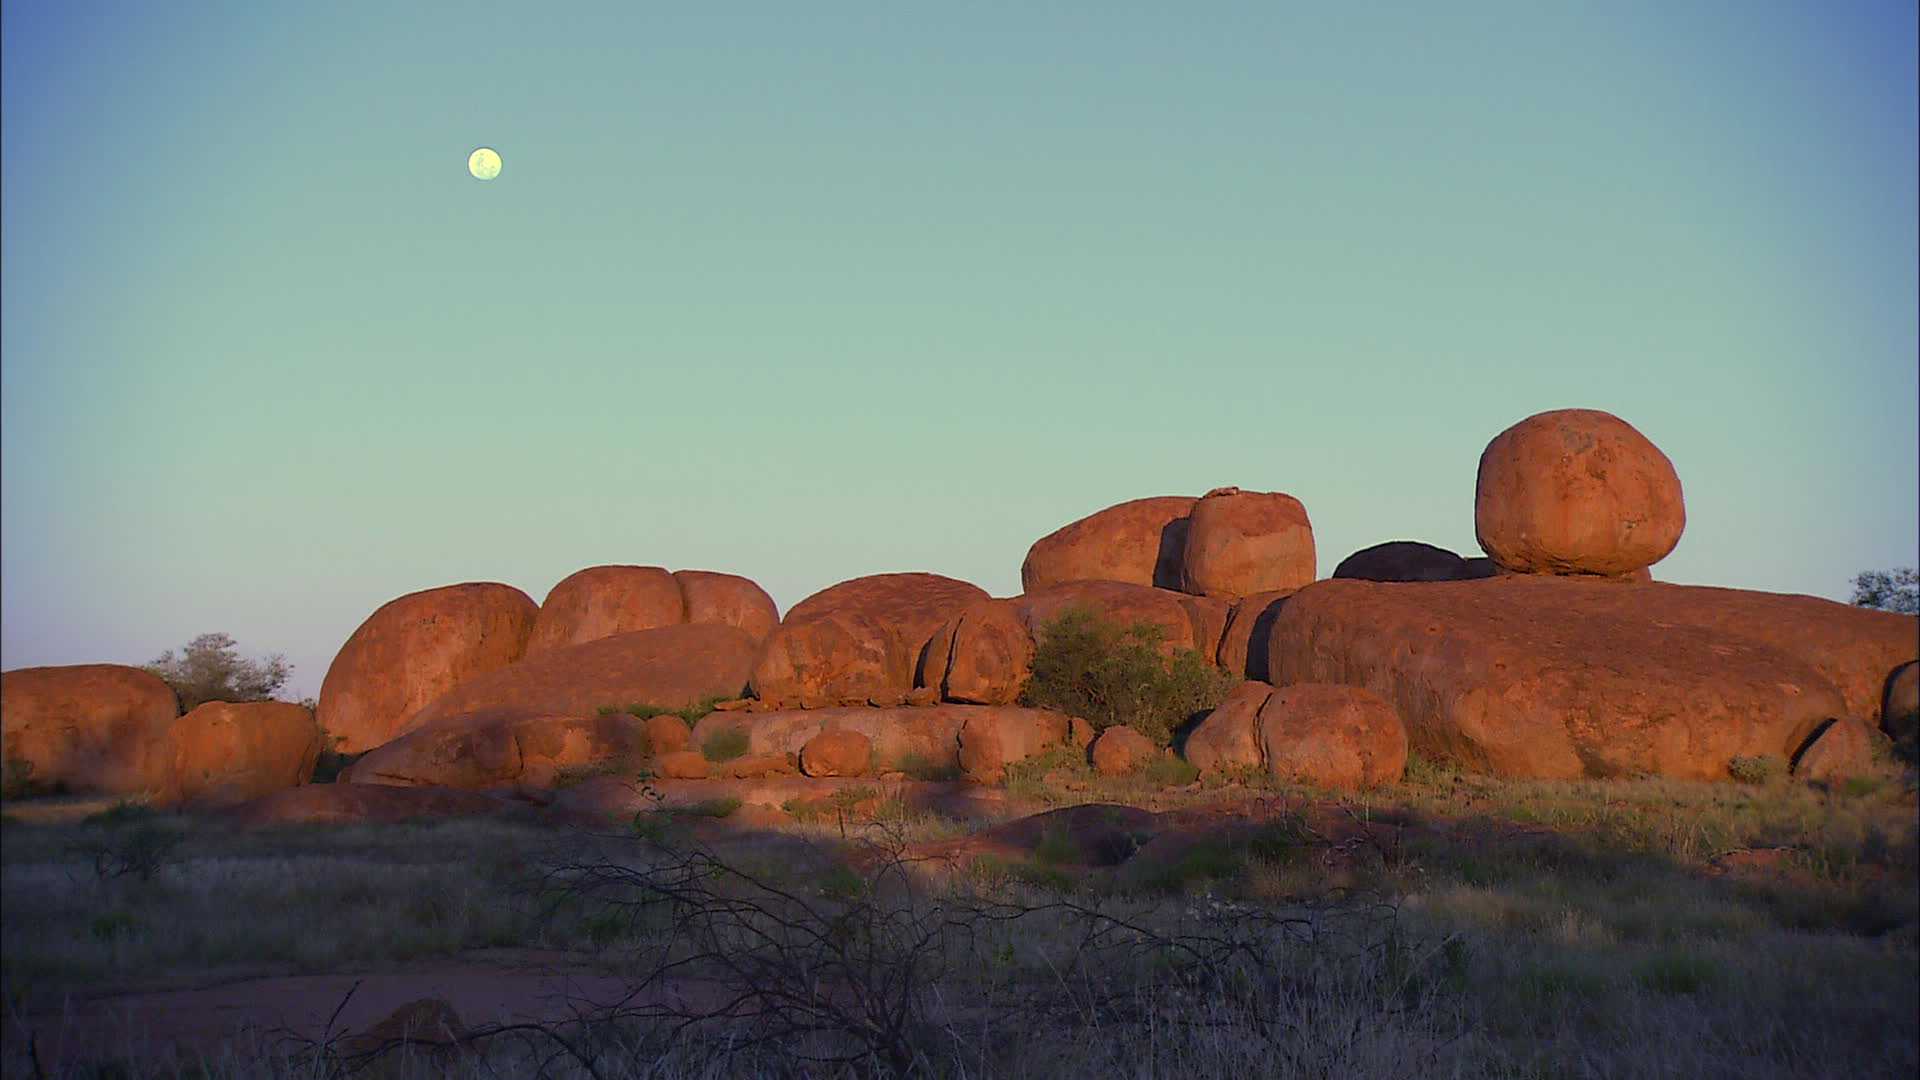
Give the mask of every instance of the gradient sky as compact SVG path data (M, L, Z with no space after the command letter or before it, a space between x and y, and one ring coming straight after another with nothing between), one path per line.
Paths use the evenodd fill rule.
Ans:
M1170 5L731 5L725 15L610 4L82 3L6 0L4 21L0 356L0 666L147 660L205 630L231 632L247 653L286 652L307 694L356 624L396 594L466 580L505 580L538 598L573 569L614 561L747 573L785 607L839 579L889 570L936 570L1009 595L1033 539L1114 501L1230 485L1296 494L1313 517L1322 575L1357 547L1409 537L1476 554L1471 503L1478 452L1505 426L1552 407L1605 408L1634 424L1672 456L1687 492L1689 528L1659 578L1845 598L1854 573L1917 561L1916 24L1913 2L1540 4ZM503 176L482 184L464 170L476 145L501 151Z

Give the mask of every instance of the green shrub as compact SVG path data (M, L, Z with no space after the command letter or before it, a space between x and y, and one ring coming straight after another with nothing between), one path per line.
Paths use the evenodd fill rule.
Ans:
M1177 650L1170 658L1162 655L1163 630L1147 622L1121 626L1084 607L1072 608L1041 629L1032 665L1032 675L1020 698L1023 705L1052 709L1085 719L1097 730L1127 724L1161 746L1170 745L1176 730L1197 714L1218 706L1235 683L1232 677L1192 650Z
M961 774L959 769L952 765L937 765L924 755L910 752L899 760L897 769L912 779L922 781L950 781L958 779Z
M6 758L0 769L0 798L9 800L28 796L34 793L34 786L31 780L34 765L31 761L20 758Z
M1035 848L1034 855L1036 861L1043 866L1055 866L1077 862L1079 858L1079 850L1065 829L1058 825L1050 825L1043 832Z
M662 715L675 715L686 721L690 726L714 711L718 703L727 699L717 696L704 699L695 705L679 708L674 708L644 703L631 703L623 706L611 705L600 706L597 711L602 715L626 713L643 720Z
M1784 764L1778 757L1763 756L1741 756L1730 759L1727 766L1729 774L1740 783L1757 785L1766 783L1784 772Z
M1153 760L1144 768L1143 775L1148 782L1158 787L1183 787L1192 783L1199 778L1199 770L1183 758L1162 756Z
M748 733L744 729L728 727L717 731L706 739L701 749L704 756L711 762L720 763L736 759L746 754L750 746Z
M682 807L678 812L687 816L722 819L730 816L742 806L743 802L739 797L715 797Z

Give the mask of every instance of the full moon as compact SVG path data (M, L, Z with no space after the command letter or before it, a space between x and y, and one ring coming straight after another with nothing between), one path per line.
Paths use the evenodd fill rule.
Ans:
M497 177L501 170L501 159L497 152L487 147L482 147L473 151L468 160L468 167L472 176L481 180L490 180Z

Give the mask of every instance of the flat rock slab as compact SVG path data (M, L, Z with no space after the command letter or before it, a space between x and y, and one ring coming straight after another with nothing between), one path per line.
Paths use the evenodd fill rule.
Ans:
M1920 648L1915 620L1807 597L1661 584L1638 585L1533 576L1509 576L1478 581L1386 584L1345 580L1317 582L1289 598L1273 622L1268 661L1275 683L1326 682L1365 687L1392 703L1405 721L1413 751L1502 775L1550 778L1644 774L1726 780L1728 761L1737 756L1790 757L1822 721L1851 712L1871 716L1885 674Z
M232 824L249 827L295 824L395 824L419 819L491 815L524 810L524 806L474 792L427 786L405 787L363 784L338 783L309 785L284 790L227 809L219 816Z

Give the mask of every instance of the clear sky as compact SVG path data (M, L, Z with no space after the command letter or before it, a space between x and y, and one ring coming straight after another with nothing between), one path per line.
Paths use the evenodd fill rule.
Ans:
M505 580L539 598L571 570L608 562L726 570L755 577L784 608L833 581L884 570L936 570L1011 595L1028 544L1063 523L1126 498L1236 486L1296 494L1314 520L1322 575L1357 547L1407 537L1473 553L1472 494L1478 452L1506 425L1552 407L1605 408L1637 426L1673 458L1686 488L1689 528L1659 578L1844 598L1853 573L1917 561L1916 7L1910 2L1113 5L727 5L724 15L632 4L5 2L0 349L0 665L147 660L205 630L231 632L247 653L286 652L308 694L352 628L394 595L463 580ZM505 159L497 181L472 180L464 162L482 144Z

